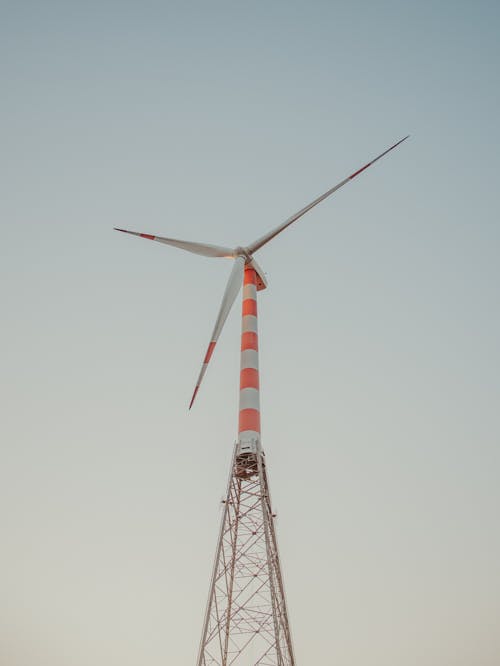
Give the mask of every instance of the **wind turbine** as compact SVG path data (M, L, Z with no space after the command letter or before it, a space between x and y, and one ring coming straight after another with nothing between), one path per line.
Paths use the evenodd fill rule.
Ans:
M243 289L238 440L235 444L208 601L197 663L198 666L228 666L234 664L249 666L249 657L252 650L252 666L295 666L281 570L266 470L265 456L261 446L257 312L257 292L267 287L266 277L254 258L255 253L301 217L406 140L408 135L302 208L278 226L248 245L233 248L170 238L116 228L116 230L176 247L205 257L234 259L233 265L189 406L193 405L227 317L242 285Z

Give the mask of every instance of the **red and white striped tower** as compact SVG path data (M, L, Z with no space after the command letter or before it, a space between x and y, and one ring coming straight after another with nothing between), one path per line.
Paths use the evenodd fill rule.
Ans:
M242 310L241 357L240 374L239 431L238 443L240 452L245 451L250 446L255 446L260 439L260 407L259 384L258 338L257 313L257 277L254 269L247 266L244 272Z
M247 265L244 272L242 316L239 424L239 436L235 445L217 548L198 659L197 666L295 666L274 523L275 515L272 510L264 456L260 440L259 372L258 357L257 294L259 278L254 269Z

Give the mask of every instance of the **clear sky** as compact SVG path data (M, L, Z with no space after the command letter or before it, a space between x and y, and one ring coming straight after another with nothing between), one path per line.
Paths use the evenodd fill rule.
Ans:
M111 231L114 225L174 237L232 245L249 243L407 133L412 138L263 249L257 258L268 274L269 289L260 296L263 444L267 454L297 660L301 666L498 666L500 657L500 508L499 119L500 4L492 1L393 2L280 1L258 2L3 1L0 12L1 90L0 262L2 321L0 452L0 664L7 666L187 666L195 664L224 490L237 423L240 306L230 317L192 413L187 407L230 267L228 263L198 257Z

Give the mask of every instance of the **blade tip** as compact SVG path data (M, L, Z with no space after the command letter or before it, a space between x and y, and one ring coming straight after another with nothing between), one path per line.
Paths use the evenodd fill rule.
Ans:
M190 411L194 403L199 387L200 386L196 386L189 405L188 411Z

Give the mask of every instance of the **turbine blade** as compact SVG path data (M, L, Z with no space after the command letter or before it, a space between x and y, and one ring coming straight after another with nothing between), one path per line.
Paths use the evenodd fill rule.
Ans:
M314 207L343 186L381 158L399 145L410 136L407 135L361 168L321 195L286 220L286 221L251 244L246 248L251 255L263 246Z
M223 257L230 258L234 257L234 251L230 248L208 244L199 243L157 236L149 234L141 233L118 228L114 228L115 230L144 238L173 246L196 254L211 257Z
M191 409L197 394L216 344L228 315L231 308L242 285L245 262L245 258L239 255L235 260L234 265L228 280L217 318L210 340L202 365L201 369L192 397L189 407Z

